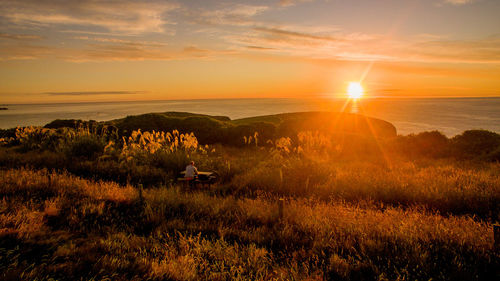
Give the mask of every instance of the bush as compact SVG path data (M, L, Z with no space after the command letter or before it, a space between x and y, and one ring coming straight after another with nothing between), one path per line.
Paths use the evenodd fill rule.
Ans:
M13 128L9 129L0 129L0 138L12 138L16 137L16 128Z
M492 156L498 155L498 151L500 148L500 135L494 132L489 131L485 130L468 130L459 135L456 136L451 140L453 156L461 158L475 158L488 159Z
M105 143L103 139L97 136L93 135L87 135L85 136L81 136L68 143L65 150L67 157L82 157L88 159L95 159L99 156L104 152Z
M266 145L269 140L273 140L277 137L276 130L276 126L273 124L265 122L253 122L255 123L245 124L227 128L226 136L222 142L222 143L237 146L241 146L245 145L245 138L252 136L254 144L256 142L256 144L261 146ZM255 136L257 136L257 140L255 140Z
M60 148L62 140L64 137L66 132L59 132L53 129L51 129L29 126L31 127L17 128L16 131L16 141L21 145L20 148L22 151L37 150L50 150L54 151Z
M55 129L64 128L68 128L77 129L83 127L85 127L89 128L97 125L97 122L93 120L89 121L80 120L72 119L57 119L45 125L44 128Z
M445 135L438 131L428 131L417 134L418 135L411 134L407 136L401 136L396 139L396 146L401 154L413 157L417 157L422 156L426 157L435 158L443 157L449 155L449 139Z
M190 117L186 118L179 123L180 127L179 129L185 132L194 132L200 143L207 144L212 144L224 141L222 137L222 123L219 121L209 117L199 117Z
M191 160L185 151L178 150L173 152L169 152L162 150L157 152L152 156L152 162L154 166L161 168L174 174L176 174L180 171L184 170L187 164Z

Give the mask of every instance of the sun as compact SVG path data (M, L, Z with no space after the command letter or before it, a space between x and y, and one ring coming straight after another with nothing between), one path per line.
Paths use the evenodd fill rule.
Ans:
M353 99L358 99L362 97L364 91L363 88L359 82L350 82L348 87L348 91L347 92L349 97Z

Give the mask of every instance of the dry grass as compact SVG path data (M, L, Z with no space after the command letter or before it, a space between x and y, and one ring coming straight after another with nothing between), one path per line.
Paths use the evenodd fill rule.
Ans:
M352 202L369 201L380 205L403 206L415 206L443 213L456 215L467 214L490 220L498 219L500 196L500 165L496 163L484 163L480 165L474 163L458 165L450 160L436 161L432 166L411 161L398 160L397 164L390 167L371 162L348 161L342 162L330 162L299 158L285 158L282 159L259 163L250 170L235 178L231 184L234 189L267 192L283 196L306 197L314 197L328 200L335 198Z
M460 216L445 217L415 208L405 209L390 207L383 210L370 205L359 205L337 201L328 202L302 199L286 199L284 220L277 219L277 207L272 198L264 197L255 198L213 197L203 192L185 193L178 188L145 190L141 201L132 186L119 186L113 183L82 180L71 175L21 169L1 171L1 235L0 250L4 258L0 260L3 277L21 276L26 280L48 277L67 280L108 278L123 280L139 279L196 280L294 280L312 279L349 280L374 279L403 280L412 279L457 280L484 280L494 276L500 258L493 248L491 224ZM39 201L30 198L35 193Z
M420 158L413 160L385 151L381 145L372 153L363 156L366 147L356 152L356 145L337 144L317 133L300 133L295 143L289 138L277 139L271 148L258 147L257 134L252 137L251 145L243 148L201 147L192 134L134 131L129 138L120 140L86 131L35 129L18 130L18 138L6 142L20 147L0 148L0 236L0 280L101 280L432 280L493 280L499 276L500 256L493 246L492 223L498 219L500 195L500 163L458 161L451 158L437 159ZM216 170L221 177L221 183L211 190L186 192L170 181L189 159L194 159L202 170ZM276 199L285 198L284 218L279 219ZM140 192L136 184L140 182L147 187ZM89 144L93 147L91 153L85 150Z

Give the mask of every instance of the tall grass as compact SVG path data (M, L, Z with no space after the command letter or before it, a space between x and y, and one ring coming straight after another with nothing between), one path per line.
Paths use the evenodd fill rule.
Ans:
M144 189L143 199L139 200L137 191L129 185L123 187L107 182L93 182L46 171L9 170L0 172L2 202L0 251L5 258L0 261L3 277L16 275L25 280L46 277L69 280L96 278L128 279L221 280L300 280L304 279L357 280L365 279L402 280L410 279L461 280L485 280L494 276L500 258L493 248L491 225L468 217L447 217L413 208L404 210L390 207L383 211L368 205L363 206L339 201L325 202L303 199L287 199L283 221L277 218L277 205L267 197L254 198L214 197L201 192L185 193L177 189ZM40 199L37 203L24 195L37 193Z
M460 162L437 151L431 156L408 157L388 148L388 144L376 139L340 135L327 138L317 132L301 132L295 137L278 138L262 147L257 134L247 134L246 147L201 146L193 134L136 131L121 139L105 130L30 128L18 131L16 138L3 139L0 154L0 279L13 280L59 279L63 280L100 279L127 280L480 280L494 280L498 275L500 256L493 246L492 224L498 219L500 195L500 163L465 160ZM195 160L200 170L214 170L220 175L220 183L211 189L186 192L172 181L189 160ZM444 146L449 144L438 133L411 136L410 146L422 142L429 146L436 138ZM279 219L277 198L285 199L284 217ZM453 142L467 143L469 134ZM488 142L496 136L487 133ZM138 190L139 182L147 188Z
M446 214L465 214L477 216L484 219L497 220L500 209L498 202L500 202L500 165L496 163L484 163L480 165L475 163L464 164L458 165L451 161L436 161L431 166L421 163L397 160L391 168L377 163L355 161L337 162L332 162L316 159L297 157L287 157L259 163L251 169L233 179L230 185L233 189L248 193L256 193L261 192L275 194L279 196L312 197L328 200L332 198L336 198L354 202L361 200L377 202L382 205L403 206L419 206Z
M26 129L19 138L19 143L26 143L39 148L26 152L15 152L11 149L0 148L0 162L6 167L29 167L65 170L77 175L94 179L112 180L123 184L130 183L148 186L167 186L173 184L177 175L190 160L195 160L200 170L216 171L220 176L222 185L217 188L220 193L242 196L252 196L263 193L273 194L277 196L312 197L328 200L334 198L355 202L360 200L376 202L380 205L403 206L419 206L446 214L466 214L493 221L498 219L500 195L500 165L495 162L480 162L467 160L457 161L453 158L432 159L422 158L415 160L405 158L394 152L387 151L381 143L373 149L377 152L366 155L359 152L351 154L352 144L347 144L345 139L328 138L317 132L300 132L295 143L289 138L278 138L270 148L256 146L254 142L249 147L237 148L218 146L201 146L193 134L182 134L177 131L169 132L148 132L134 131L130 137L119 140L113 140L104 135L95 136L87 130L52 132L42 130ZM96 138L95 142L108 142L96 156L92 145L80 145L86 138ZM44 137L48 134L58 136L61 140L56 141L60 150L43 149L35 143L40 142L49 147L55 146L49 141L54 137ZM421 134L424 140L444 137L437 134ZM78 151L91 148L85 157ZM70 157L62 157L59 151L69 152Z
M135 131L128 137L117 138L116 132L108 130L104 127L100 130L81 127L77 129L62 128L58 129L53 129L34 127L16 129L16 137L4 141L4 146L0 150L0 166L9 167L30 167L56 169L69 171L77 175L97 179L111 180L123 183L141 183L147 186L169 184L175 179L178 172L192 159L205 160L212 150L207 146L199 145L196 137L191 133L181 133L175 130L171 132L149 132Z

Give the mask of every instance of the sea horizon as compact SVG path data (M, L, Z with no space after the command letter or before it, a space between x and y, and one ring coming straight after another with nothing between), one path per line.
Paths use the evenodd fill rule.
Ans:
M213 97L215 98L204 98L182 99L155 99L133 100L126 100L114 101L110 100L104 101L82 101L60 102L41 102L11 103L0 103L0 106L23 105L36 105L69 104L75 104L90 103L94 104L105 103L123 103L158 102L185 101L197 101L230 100L277 100L281 99L290 100L342 100L344 101L348 98L340 97L335 97L320 96L316 97L275 97L277 98L269 97L243 97L221 98ZM430 99L434 100L443 99L500 99L500 96L396 96L377 96L369 97L365 96L362 100L385 99L414 99L418 100L425 99Z
M233 120L242 118L283 113L312 111L347 112L357 113L387 121L395 125L398 133L402 135L437 130L450 137L471 129L482 129L500 132L500 119L497 112L500 107L500 97L434 97L430 98L416 97L380 97L372 98L366 97L355 104L344 98L237 98L215 99L183 99L161 100L121 101L73 102L61 103L35 103L1 104L9 108L0 112L0 129L6 129L21 126L42 126L56 119L74 119L104 121L108 121L132 115L177 111L211 115L227 116Z

